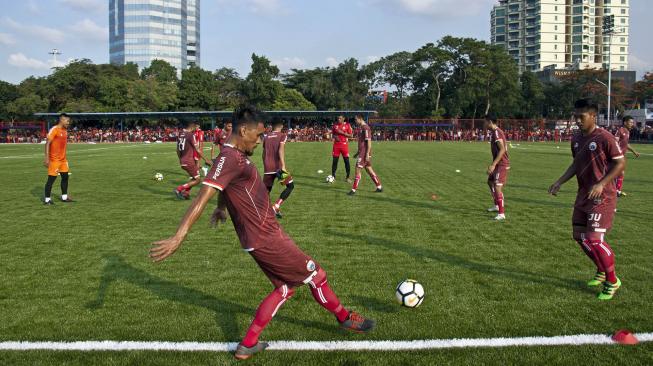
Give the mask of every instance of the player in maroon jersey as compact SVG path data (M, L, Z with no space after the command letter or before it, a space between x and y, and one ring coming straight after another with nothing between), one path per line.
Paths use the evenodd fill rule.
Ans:
M237 359L246 359L264 350L269 344L259 341L259 336L282 305L294 294L297 287L307 284L316 302L333 314L342 327L351 331L363 333L374 329L375 322L343 307L327 281L327 274L316 261L302 251L277 223L271 207L268 192L256 168L249 158L258 144L265 129L257 110L245 107L235 113L233 134L224 146L209 173L199 194L188 209L179 226L175 235L167 239L154 243L149 254L154 261L162 261L177 251L194 223L198 220L207 204L219 190L218 205L211 218L212 223L225 222L229 213L243 249L249 253L272 283L275 288L259 305L254 319L234 354Z
M294 188L294 182L292 176L286 171L285 156L285 145L287 141L287 135L282 132L283 124L283 120L276 118L272 121L272 130L264 136L263 143L264 183L269 192L271 192L276 179L280 180L281 185L286 187L272 207L277 218L282 218L282 216L280 208L283 202L287 200Z
M629 143L630 135L631 130L634 128L634 119L630 116L625 116L622 121L623 121L623 126L618 129L615 135L621 149L624 154L628 151L632 152L637 159L641 155L633 149ZM617 178L616 183L617 197L627 196L622 190L625 170Z
M485 117L485 127L490 133L491 150L493 161L487 170L488 176L488 183L495 205L488 210L488 212L497 212L498 214L494 219L498 221L505 220L505 210L503 189L507 181L510 164L506 137L504 132L498 126L496 116L490 114Z
M580 100L575 103L575 119L581 131L573 136L571 144L573 161L567 170L549 189L549 194L556 195L564 183L576 176L578 183L578 190L572 218L573 236L587 256L593 261L597 268L596 276L588 282L589 286L605 285L598 298L602 300L611 300L621 284L615 273L615 255L605 238L606 233L611 229L617 201L615 179L623 171L625 164L623 153L613 135L596 125L598 106L586 100Z
M193 122L189 122L178 137L177 142L177 153L180 163L182 169L187 172L190 178L189 182L179 186L174 191L175 195L180 199L188 199L192 188L200 183L199 165L195 159L195 156L202 159L208 164L210 164L204 157L199 148L199 144L196 137L197 124Z
M371 158L372 149L371 128L365 121L364 117L361 115L355 115L355 122L359 128L358 137L358 151L356 155L357 160L355 174L355 179L351 190L347 195L355 195L359 185L361 178L362 169L365 169L376 186L376 192L383 192L381 182L372 167Z
M211 149L211 159L212 161L217 154L214 154L215 147L218 146L218 149L221 149L224 144L229 138L232 132L232 122L229 121L224 124L224 128L222 130L218 130L214 138L214 142Z
M203 171L205 177L208 171L207 167L202 167L201 164L199 152L203 152L204 139L205 137L200 125L199 122L195 122L195 130L194 132L196 140L198 143L198 147L197 151L195 151L193 155L198 171Z
M349 123L346 120L344 115L340 115L337 119L332 128L333 141L332 158L332 175L335 179L338 166L339 157L342 156L345 165L346 175L346 181L351 183L350 176L350 165L349 156L348 139L353 137L353 131Z

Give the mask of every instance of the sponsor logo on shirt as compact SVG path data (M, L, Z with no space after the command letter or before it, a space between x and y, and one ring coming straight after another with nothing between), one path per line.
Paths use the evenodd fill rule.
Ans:
M222 156L219 161L214 174L213 173L212 179L214 180L219 176L220 176L222 168L223 168L226 158L225 156Z
M597 149L597 145L596 142L591 142L589 145L589 149L590 151L594 151Z

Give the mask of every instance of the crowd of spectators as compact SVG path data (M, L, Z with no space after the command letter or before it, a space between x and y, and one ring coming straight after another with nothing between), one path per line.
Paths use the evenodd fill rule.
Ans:
M147 127L126 129L122 131L118 129L89 127L84 128L74 127L69 130L69 141L76 143L114 143L118 142L131 143L137 142L146 143L175 141L181 129L176 127ZM391 127L380 125L372 125L373 139L377 141L443 141L466 142L482 142L489 140L489 132L481 129L463 129L435 127ZM571 128L561 129L539 129L529 130L522 128L505 128L505 132L508 140L520 142L560 142L569 140L573 132ZM330 126L324 123L316 122L291 125L286 131L291 142L311 142L328 141L332 139ZM45 137L41 131L30 129L0 130L0 143L42 143ZM632 131L630 140L653 142L653 129L650 125ZM204 134L206 141L214 141L217 130L206 129ZM617 127L613 127L610 132L615 132Z

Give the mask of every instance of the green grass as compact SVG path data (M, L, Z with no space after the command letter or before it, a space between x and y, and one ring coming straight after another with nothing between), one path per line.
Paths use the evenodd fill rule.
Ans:
M593 267L570 237L571 206L575 195L575 181L569 182L558 197L547 196L546 189L570 163L569 144L523 144L511 151L512 169L505 192L508 221L496 224L484 210L491 205L484 171L489 161L488 144L418 143L375 143L375 166L386 192L374 195L372 182L365 175L357 197L345 196L350 187L342 182L327 186L316 170L330 171L329 144L295 143L287 146L288 165L296 180L296 190L284 206L283 226L300 246L327 270L332 285L344 304L378 321L378 330L367 336L345 334L338 330L333 317L315 304L307 289L302 289L285 305L261 337L266 340L392 340L538 336L612 332L623 327L638 332L653 332L652 229L648 218L653 182L653 146L638 147L646 155L637 160L630 158L624 189L631 195L620 201L614 229L608 238L617 256L617 270L625 285L612 302L599 302L584 284L593 274ZM208 228L209 209L192 231L181 250L166 262L155 266L146 258L150 242L172 235L189 202L175 200L171 190L185 179L171 144L165 145L69 145L71 171L70 192L78 203L44 208L40 202L46 171L41 167L42 145L0 146L0 188L0 340L50 341L99 340L238 341L244 333L260 300L271 290L270 284L251 258L241 250L231 224L215 230ZM475 349L410 352L305 352L266 352L251 364L374 365L417 364L648 364L653 358L653 343L634 347L600 346ZM108 353L40 352L0 352L0 364L232 364L229 354L132 352ZM394 301L394 286L402 279L415 278L425 286L427 296L420 309L401 309ZM156 183L152 178L155 172L164 173L165 181ZM253 160L260 166L259 150Z

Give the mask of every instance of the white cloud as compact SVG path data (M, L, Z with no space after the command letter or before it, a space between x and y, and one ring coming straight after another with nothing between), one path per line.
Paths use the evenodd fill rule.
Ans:
M75 10L83 12L89 12L87 11L96 12L101 12L105 11L108 7L107 3L99 0L60 0L59 2L64 5Z
M297 57L285 57L278 60L272 60L272 64L276 65L282 71L287 71L291 69L302 69L306 67L306 62L304 59Z
M637 71L638 75L638 78L643 76L647 72L653 72L653 62L648 61L641 59L633 54L629 54L629 69Z
M8 17L4 17L4 22L7 26L22 34L32 38L49 42L54 43L62 43L65 38L65 33L58 29L46 27L32 24L28 24L20 23Z
M36 69L45 70L50 69L54 67L62 67L66 65L66 62L50 60L44 61L33 58L28 57L22 53L10 54L8 61L8 64L19 68Z
M17 42L15 40L13 36L13 35L6 33L0 33L0 44L8 46L13 45Z
M367 64L375 62L381 59L380 58L379 56L369 55L371 56L366 56L364 63L365 64Z
M492 2L485 0L367 0L367 7L383 7L390 11L394 8L398 8L402 11L411 14L423 16L434 17L471 16L477 15L484 9L492 5Z
M288 13L288 10L282 5L280 0L217 0L218 5L222 8L239 7L244 8L251 12L266 15L284 15Z
M336 67L339 65L339 61L336 58L332 57L327 57L325 60L326 65L330 67Z
M85 19L80 21L69 27L70 31L78 34L80 38L86 39L92 41L107 41L109 37L109 33L108 28L99 26L96 23L89 19Z

